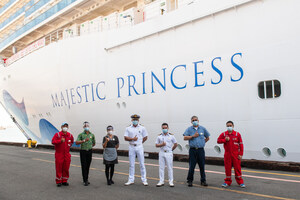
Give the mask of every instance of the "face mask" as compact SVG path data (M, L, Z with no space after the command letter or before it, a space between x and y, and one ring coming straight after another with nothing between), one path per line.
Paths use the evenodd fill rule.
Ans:
M67 132L68 128L67 127L63 127L62 130L65 132Z
M84 129L85 131L89 131L89 127L85 127Z
M233 127L227 127L227 130L231 132L233 129Z
M198 126L198 121L194 121L192 122L193 126Z
M108 134L112 134L114 132L112 131L107 131Z
M132 121L133 125L138 125L138 121L137 120L133 120L135 121Z
M164 134L168 132L168 129L162 129L162 131Z

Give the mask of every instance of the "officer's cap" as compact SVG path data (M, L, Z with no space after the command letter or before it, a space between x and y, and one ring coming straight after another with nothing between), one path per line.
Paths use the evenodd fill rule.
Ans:
M67 122L63 122L61 126L66 126L64 125L68 126L68 123Z
M135 114L130 117L133 119L139 119L141 117L139 115Z

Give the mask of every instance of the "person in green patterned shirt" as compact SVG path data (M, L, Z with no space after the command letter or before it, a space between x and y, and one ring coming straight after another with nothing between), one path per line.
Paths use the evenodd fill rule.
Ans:
M96 143L94 134L91 133L89 129L90 127L89 122L85 122L84 121L83 126L84 131L78 135L76 142L77 145L81 145L80 153L80 157L82 172L84 186L88 186L90 183L88 180L89 170L92 159L92 147L95 146Z

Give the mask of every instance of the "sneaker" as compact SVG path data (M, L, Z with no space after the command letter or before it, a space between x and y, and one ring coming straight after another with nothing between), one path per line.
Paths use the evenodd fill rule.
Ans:
M222 186L223 188L227 188L229 185L227 183L223 183Z
M128 186L134 184L134 182L129 181L124 184L126 186Z
M88 186L88 182L84 182L84 186Z
M174 187L174 183L172 182L170 182L169 185L170 187Z
M144 181L143 184L144 186L148 186L148 185L147 181Z
M192 187L193 185L191 181L186 182L188 183L188 187Z
M157 187L165 186L164 185L164 183L159 182L156 186Z
M240 184L240 185L241 188L245 188L246 187L245 184Z

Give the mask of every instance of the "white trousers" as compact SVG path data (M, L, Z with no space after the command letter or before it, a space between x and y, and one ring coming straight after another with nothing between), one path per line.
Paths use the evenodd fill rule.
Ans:
M146 170L144 162L144 152L143 145L140 145L136 146L130 145L129 148L129 180L130 182L134 182L135 166L135 161L136 155L139 161L141 174L141 178L142 182L143 182L147 181L146 174Z
M171 152L166 152L160 151L159 154L159 171L160 183L164 183L164 174L165 166L167 166L168 173L169 183L173 183L173 153Z

